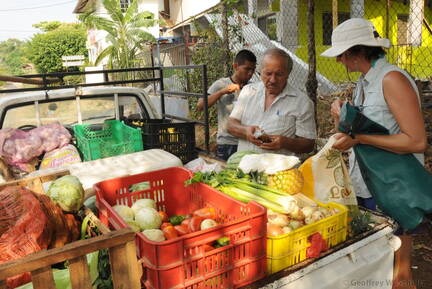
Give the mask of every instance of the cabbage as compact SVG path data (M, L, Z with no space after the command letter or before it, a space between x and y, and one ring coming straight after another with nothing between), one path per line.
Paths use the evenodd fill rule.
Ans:
M134 212L135 216L137 214L140 209L145 208L151 208L156 209L156 203L154 200L150 199L139 199L131 207Z
M127 220L126 222L131 229L135 232L140 232L141 230L139 225L136 221L132 220Z
M57 179L50 184L47 194L51 199L61 207L63 211L70 212L75 212L79 210L82 206L84 201L84 190L82 185L78 178L70 175L66 175Z
M135 216L135 220L138 224L140 226L141 230L152 229L158 229L161 225L162 221L160 216L158 212L155 209L151 208L141 208Z
M134 211L129 207L125 205L117 205L113 206L113 208L125 221L134 220L134 215L135 217Z
M142 232L148 239L152 241L159 242L165 241L165 239L164 235L162 231L158 229L147 229Z

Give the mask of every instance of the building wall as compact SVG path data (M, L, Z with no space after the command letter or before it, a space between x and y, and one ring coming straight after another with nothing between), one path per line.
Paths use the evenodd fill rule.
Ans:
M401 1L391 1L391 5L388 28L388 33L386 30L386 1L365 0L364 5L365 9L364 14L364 18L372 21L378 33L383 37L389 38L391 42L392 46L387 52L387 58L392 63L396 64L405 69L416 78L425 78L432 74L432 62L430 49L432 45L432 34L423 23L422 28L421 46L415 47L407 45L402 45L398 39L398 15L408 15L410 10L409 5ZM317 70L331 80L337 82L357 79L358 75L354 73L347 74L344 66L338 63L334 59L322 57L319 55L330 46L323 44L323 13L332 11L332 0L315 1L315 34L317 65ZM300 1L299 10L298 27L299 47L295 54L307 62L307 1ZM350 4L351 0L340 0L338 3L338 13L350 13ZM424 8L424 18L428 23L432 24L432 10L429 6Z
M139 0L139 4L138 9L141 12L148 11L153 13L155 19L159 19L159 11L163 10L164 7L163 2L163 0L161 4L160 2L162 1L158 0ZM159 25L156 25L156 26L148 28L147 31L151 33L156 39L160 36L159 29Z
M205 1L199 0L170 0L170 17L174 25L179 23L206 10L216 5L222 1L218 0L209 0Z

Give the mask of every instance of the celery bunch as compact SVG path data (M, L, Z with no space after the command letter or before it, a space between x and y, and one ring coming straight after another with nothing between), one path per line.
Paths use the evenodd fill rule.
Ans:
M191 179L186 181L185 185L197 182L202 182L207 184L230 196L235 199L246 203L252 200L276 212L284 214L289 214L297 207L296 200L292 197L281 191L252 181L250 175L244 174L241 170L237 169L238 170L224 170L219 173L214 172L206 173L197 172Z

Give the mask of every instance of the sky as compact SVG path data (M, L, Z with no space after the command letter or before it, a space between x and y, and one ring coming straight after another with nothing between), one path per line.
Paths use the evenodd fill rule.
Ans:
M36 33L42 32L38 29L31 26L44 21L76 22L76 14L72 13L78 1L79 0L0 0L0 42L10 38L14 38L22 40L28 40Z

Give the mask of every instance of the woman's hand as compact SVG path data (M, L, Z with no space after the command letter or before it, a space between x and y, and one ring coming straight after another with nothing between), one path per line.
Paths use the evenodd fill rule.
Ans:
M350 136L344 133L336 133L335 136L336 142L332 145L333 148L343 152L346 151L354 146L359 143L359 141L350 137Z
M336 126L339 122L340 116L340 112L341 108L345 101L339 100L341 99L335 99L331 105L331 114L336 124Z

